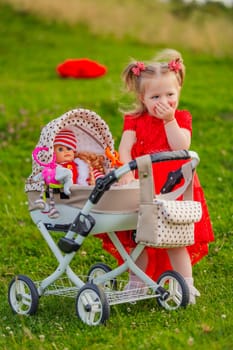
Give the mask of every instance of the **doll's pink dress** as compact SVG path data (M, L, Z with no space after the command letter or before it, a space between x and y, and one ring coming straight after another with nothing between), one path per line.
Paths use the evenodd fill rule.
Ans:
M147 154L163 151L170 151L171 149L167 141L163 120L148 115L146 112L138 117L127 115L125 116L123 130L131 130L135 131L137 140L132 149L132 159ZM202 209L203 213L201 221L195 224L195 243L187 248L191 258L192 264L196 263L208 253L208 243L214 240L214 236L208 210L201 185L196 174L194 176L194 192L193 190L194 200L202 202ZM146 247L149 262L147 268L146 273L155 280L166 270L172 269L169 260L166 249ZM172 161L153 164L155 192L158 194L166 181L168 172L178 169L185 161ZM187 111L182 111L176 110L175 117L179 126L192 131L192 119L191 114ZM119 238L128 252L135 245L131 230L117 233ZM103 247L117 259L119 264L122 264L122 259L114 246L106 235L99 236L103 241ZM181 182L179 186L183 184Z

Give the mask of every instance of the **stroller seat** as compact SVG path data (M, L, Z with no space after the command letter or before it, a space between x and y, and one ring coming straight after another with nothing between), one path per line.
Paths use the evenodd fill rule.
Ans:
M116 185L111 187L106 193L102 200L93 207L92 212L101 213L125 213L134 212L138 210L139 204L139 183L136 179L134 182L128 185L122 185L120 186ZM55 201L57 205L61 204L81 209L85 204L94 188L94 186L87 186L73 185L71 188L71 195L67 196L61 191L54 193ZM28 202L30 211L38 209L38 208L35 202L38 197L38 191L28 191Z

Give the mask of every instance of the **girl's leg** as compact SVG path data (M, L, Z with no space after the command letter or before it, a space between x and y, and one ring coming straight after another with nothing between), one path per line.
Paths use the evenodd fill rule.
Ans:
M167 252L169 256L170 262L174 270L180 273L183 277L192 278L192 266L189 254L186 248L184 247L181 247L177 248L173 248L167 249Z
M127 291L133 289L138 289L138 293L139 292L143 294L146 294L147 290L145 283L136 275L132 272L130 270L129 275L129 281L125 287L124 290ZM136 261L136 265L143 271L145 272L148 264L148 256L146 250L144 249Z
M189 287L190 293L190 304L195 304L195 297L200 295L199 291L195 288L193 284L192 269L191 259L187 250L185 247L178 247L180 248L175 248L167 249L167 253L168 253L171 264L174 270L180 273L184 278Z
M147 267L148 263L148 255L146 251L146 249L144 249L136 261L137 266L143 271L145 271Z

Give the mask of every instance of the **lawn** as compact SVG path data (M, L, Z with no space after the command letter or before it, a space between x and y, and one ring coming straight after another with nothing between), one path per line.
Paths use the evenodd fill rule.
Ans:
M202 293L196 305L173 312L168 312L160 308L153 299L132 304L126 304L112 307L110 317L105 326L89 327L82 323L75 314L75 300L61 297L41 298L38 313L30 318L13 315L7 301L8 284L17 273L29 275L34 281L47 276L56 268L56 262L36 227L32 222L27 207L27 198L24 192L24 183L31 170L31 153L39 138L41 128L51 120L74 108L81 107L94 110L109 124L117 148L122 130L122 117L119 107L126 100L122 92L120 74L130 57L147 60L154 56L156 50L170 45L169 41L151 45L129 37L117 38L112 34L100 35L89 30L86 24L69 24L49 19L45 20L24 11L14 11L0 2L0 70L1 74L0 97L0 120L1 210L0 283L1 287L0 302L0 347L4 350L26 349L57 350L84 349L159 349L163 350L178 349L198 349L229 350L233 348L232 321L233 303L232 256L233 238L232 176L233 166L233 116L232 69L233 59L231 54L220 55L180 46L176 48L182 51L187 69L187 77L182 93L180 107L190 110L193 116L192 150L197 151L201 159L198 172L206 197L215 233L215 240L210 246L209 255L194 267L194 274L197 287ZM85 80L59 79L55 70L57 65L65 59L82 57L93 59L107 66L109 72L101 78ZM71 264L79 271L86 273L92 264L99 261L115 266L117 262L101 249L99 240L89 238Z

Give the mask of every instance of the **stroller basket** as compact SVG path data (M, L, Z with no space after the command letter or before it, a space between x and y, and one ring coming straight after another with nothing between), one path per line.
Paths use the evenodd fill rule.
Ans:
M113 305L125 303L129 302L133 302L136 300L140 300L158 297L160 295L152 294L148 294L148 287L142 287L139 282L133 289L126 291L124 289L127 283L127 280L121 280L117 279L117 290L113 290L105 285L105 294L108 301L109 305ZM45 291L43 295L46 296L55 296L72 298L76 298L80 288L74 285L67 277L63 277L56 281L56 283L51 284ZM88 276L80 276L84 281L88 280ZM39 288L41 281L36 281L35 285Z
M138 215L140 202L140 185L138 180L129 185L121 186L115 184L123 175L138 168L138 161L134 160L115 169L112 160L106 157L106 147L111 155L115 155L114 144L110 130L104 121L94 112L83 109L77 109L66 113L53 121L43 128L37 147L48 147L48 152L39 154L40 162L49 163L53 157L53 143L57 133L64 128L72 130L76 134L80 151L95 152L104 156L105 177L99 178L94 186L82 186L74 184L71 188L71 196L64 195L63 189L56 190L54 194L55 204L59 213L58 217L52 218L35 203L44 185L40 177L42 169L34 160L32 166L32 173L26 181L25 188L28 196L30 216L54 255L58 263L56 270L43 280L35 282L25 275L16 275L9 284L8 299L10 306L15 313L32 315L36 313L41 296L60 296L76 298L76 312L81 321L89 325L97 325L103 323L109 318L110 310L110 305L125 303L150 298L156 298L159 305L168 310L174 310L182 306L186 306L189 301L189 292L188 287L181 275L174 271L166 271L156 282L144 273L135 263L145 247L144 243L138 242L129 254L119 240L116 231L137 230ZM103 263L97 263L92 266L87 273L75 273L70 266L71 261L79 251L85 239L103 232L106 233L124 261L121 265L113 269ZM199 160L198 155L194 152L182 151L153 153L146 157L150 163L178 160L186 160L193 174ZM161 192L163 196L170 192L173 188L184 176L183 166L169 176ZM142 284L128 290L127 281L120 277L130 270L142 280ZM55 239L51 232L58 232ZM190 179L183 186L188 186Z

